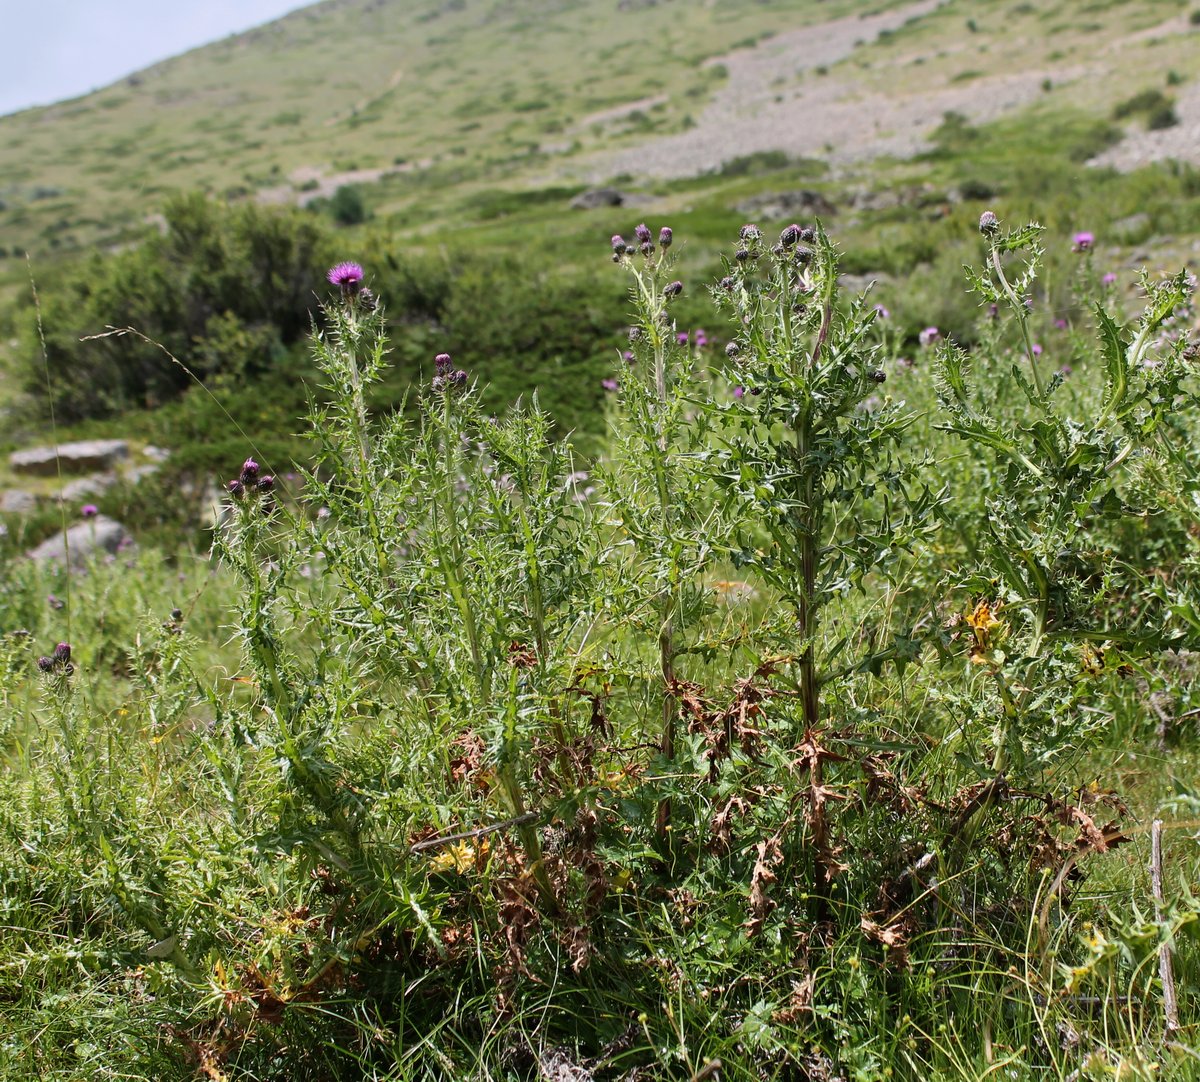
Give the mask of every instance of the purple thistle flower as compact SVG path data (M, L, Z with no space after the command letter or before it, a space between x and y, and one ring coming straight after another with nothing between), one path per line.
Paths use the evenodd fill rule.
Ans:
M327 273L327 281L339 288L344 296L348 297L357 293L362 281L364 273L362 266L353 262L342 262L333 266Z
M82 518L92 518L98 515L99 511L97 506L89 503L82 506L81 511Z
M622 355L623 358L628 365L634 365L636 362L636 356L631 350L625 350Z
M985 210L980 216L978 226L981 233L985 235L989 235L998 231L999 227L999 221L997 216L992 210Z
M253 458L249 458L244 462L239 479L243 486L252 485L258 479L260 466Z
M1072 240L1073 250L1077 252L1082 252L1090 250L1094 246L1095 240L1093 233L1086 231L1081 231L1074 234Z
M617 233L611 236L611 245L614 252L618 255L624 253L626 245L623 237Z
M801 227L797 224L793 223L782 230L779 240L780 244L785 247L791 247L797 244L801 237Z
M227 488L231 495L236 498L241 496L244 492L244 484L239 480L235 479L228 482Z
M54 660L50 657L46 656L42 656L37 659L37 665L40 671L47 673L51 672L55 667Z
M652 236L651 230L644 222L635 227L635 235L636 239L639 244L645 244L651 242Z
M885 320L890 318L890 311L881 303L874 304L874 310L878 319Z
M71 660L71 647L69 643L65 642L59 642L56 646L53 652L53 660L63 665Z
M676 337L678 345L687 345L689 341L689 334L685 330L677 333Z
M1031 349L1034 356L1040 356L1043 351L1043 346L1039 343L1033 343Z
M680 295L683 290L683 283L677 280L668 284L663 289L663 295L666 297L674 297Z
M611 378L605 378L601 383L604 390L608 392L615 392L618 388L618 381Z
M709 342L706 332L702 329L696 329L694 341L697 347L702 348L707 346Z
M437 375L441 376L445 376L449 375L453 368L452 359L448 353L440 353L435 358L435 367Z
M264 475L258 479L257 486L260 492L269 492L274 488L275 480L274 475Z
M739 238L744 241L756 241L760 239L762 235L760 230L756 224L749 223L742 226L739 232Z
M736 385L733 390L733 397L738 400L742 399L745 393L745 388L741 385Z
M1058 329L1066 329L1068 326L1067 320L1060 318L1054 319L1054 326Z
M665 226L661 228L659 236L659 243L662 248L666 249L670 247L673 241L673 233L671 228Z
M1102 277L1101 281L1103 285L1113 285L1117 280L1117 275L1112 272L1107 272Z
M1063 378L1067 378L1072 374L1073 370L1072 366L1069 364L1064 364L1059 368L1059 373Z
M921 346L927 347L940 338L940 330L935 326L928 326L919 332L918 338Z

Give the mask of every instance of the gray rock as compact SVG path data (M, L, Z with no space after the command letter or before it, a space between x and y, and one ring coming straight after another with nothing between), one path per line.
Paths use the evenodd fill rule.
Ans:
M574 209L591 209L622 206L626 203L626 195L619 190L611 187L602 187L582 192L571 200L570 206Z
M62 444L57 447L41 447L15 452L10 455L10 464L14 472L40 476L53 476L58 473L60 462L63 472L82 473L112 469L119 460L127 458L129 454L128 442L120 439L91 440Z
M113 486L118 479L115 473L104 473L76 479L65 484L56 497L61 502L70 503L94 496L99 496Z
M0 493L0 513L15 514L29 514L36 508L37 500L34 494L24 490L16 489L11 489Z
M142 451L143 456L153 462L160 463L166 461L170 454L170 450L152 445L146 445Z
M836 208L821 192L805 189L762 194L737 204L734 209L740 214L749 217L758 217L768 220L779 220L797 217L828 217L836 214Z
M93 518L80 522L48 539L29 552L27 556L36 561L43 562L52 560L69 561L73 566L81 565L93 556L105 552L114 554L132 545L132 538L120 523L106 516L100 515Z
M125 481L131 484L136 484L140 482L144 479L159 472L161 467L156 463L150 463L142 465L130 467L124 472L123 476Z

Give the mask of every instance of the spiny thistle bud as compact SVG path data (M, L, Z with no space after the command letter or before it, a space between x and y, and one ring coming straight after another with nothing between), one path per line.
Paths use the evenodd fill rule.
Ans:
M735 341L732 341L726 346L725 351L726 355L730 358L734 358L742 351L739 343Z
M440 353L435 358L435 369L438 376L447 376L453 370L452 357L447 353Z
M371 312L376 310L378 306L378 301L372 290L368 288L363 288L359 291L357 299L359 307L365 311Z
M683 283L677 280L666 285L663 289L663 295L668 298L677 296L681 294L683 290Z
M438 375L433 377L431 384L432 389L435 393L439 393L444 390L446 383L445 377Z
M635 237L639 244L651 243L652 234L650 229L644 222L635 227Z
M452 374L449 378L453 385L457 387L461 387L465 385L468 378L467 373L463 370L459 369Z
M248 458L243 465L240 476L240 480L243 485L249 485L253 483L257 480L259 473L259 464L252 458Z
M258 479L257 486L259 491L264 492L269 492L273 490L275 482L275 478L271 475L265 475Z
M624 253L626 246L624 238L618 234L614 234L611 238L611 245L614 252L618 255Z
M46 656L42 656L37 659L37 665L40 671L47 673L51 672L55 667L55 661L50 657Z
M980 215L979 222L979 230L984 236L991 235L997 232L999 228L999 220L996 214L990 210L986 210Z
M750 257L750 253L748 249L744 248L740 248L735 251L734 259L739 262L746 262Z
M65 664L71 660L71 647L69 643L63 642L59 642L56 646L53 652L53 657L54 661L60 664Z
M801 228L799 236L799 240L806 243L811 243L816 237L815 231L812 227L806 226Z
M669 248L673 241L673 233L671 228L665 226L660 229L659 240L659 244L664 250Z
M653 254L654 248L653 242L645 241L638 247L643 256L648 257Z
M790 247L800 242L801 228L798 224L793 223L784 228L781 233L779 239L780 244L786 247Z
M728 292L733 290L735 286L735 280L731 277L726 276L721 279L719 283L720 288Z
M232 497L239 498L244 494L244 484L239 480L235 479L228 482L227 488Z
M794 256L794 261L799 265L803 266L808 264L812 261L813 255L812 250L804 246L798 246L795 251Z
M868 375L869 379L877 384L881 384L886 381L886 373L881 369L874 369Z
M170 616L173 621L177 623L181 622L184 614L180 608L175 608L171 610Z
M755 224L744 224L739 231L739 238L744 241L753 242L761 239L761 231Z

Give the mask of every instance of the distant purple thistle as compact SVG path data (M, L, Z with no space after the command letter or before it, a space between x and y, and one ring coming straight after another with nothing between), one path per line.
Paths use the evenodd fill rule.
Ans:
M1059 373L1063 378L1067 378L1072 374L1073 370L1072 366L1069 364L1064 364L1059 368Z
M615 392L618 388L618 381L611 378L605 378L601 383L604 390L608 392Z
M1068 326L1067 320L1060 318L1054 319L1054 326L1058 329L1066 329Z
M889 318L891 313L883 304L878 303L873 306L878 319L885 320Z
M260 467L258 463L252 458L247 458L242 467L239 480L244 487L252 484L258 479Z
M1117 280L1117 275L1112 272L1107 272L1102 277L1101 281L1103 285L1113 285Z
M1073 250L1077 252L1082 252L1090 250L1094 246L1095 240L1093 233L1086 231L1081 231L1074 234L1072 240Z
M638 243L643 244L651 242L652 236L651 230L644 222L635 227L635 236Z
M678 345L687 345L689 341L689 334L685 330L677 333L676 337Z
M327 276L328 281L339 288L344 296L348 297L357 293L364 276L363 266L353 262L343 262L335 265L328 271Z
M919 332L918 338L921 346L927 347L940 338L940 330L935 326L928 326Z
M745 393L745 388L741 385L736 385L733 390L733 397L738 400L742 399Z
M670 247L673 241L673 233L671 228L665 226L661 228L659 236L659 243L662 248L666 249Z
M627 364L633 366L636 362L636 356L631 350L625 350L622 355L623 358Z
M706 333L703 329L697 329L695 332L695 336L694 341L696 346L700 348L706 347L710 342Z
M66 642L59 642L55 647L53 654L54 661L64 664L70 661L72 652L70 644Z
M99 511L97 506L89 503L84 505L81 509L81 515L85 518L92 518L98 515Z
M1040 356L1043 351L1043 346L1039 343L1033 343L1031 349L1034 356Z

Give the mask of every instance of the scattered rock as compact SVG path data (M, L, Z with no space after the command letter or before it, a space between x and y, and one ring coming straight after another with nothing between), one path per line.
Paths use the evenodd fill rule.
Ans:
M616 207L624 205L627 199L626 195L617 189L610 187L601 187L582 192L571 200L570 206L574 209L594 209L606 207Z
M31 559L41 562L56 560L68 561L74 566L81 565L94 555L103 552L114 554L131 546L132 538L120 523L106 516L100 515L75 525L50 537L27 554Z
M734 209L739 213L749 218L758 217L769 220L811 217L828 217L837 213L836 208L821 192L800 188L799 190L762 194L737 204Z
M62 444L57 447L38 447L15 452L10 455L10 465L14 472L38 476L53 476L59 472L59 462L64 472L79 473L108 470L114 467L118 461L129 457L128 441L117 439L91 440Z
M16 489L11 489L0 493L0 513L15 514L29 514L36 508L37 500L34 494L24 490Z
M81 500L87 497L99 496L113 486L118 479L115 473L109 472L76 479L65 484L56 497L60 502L69 503Z
M146 478L160 472L160 466L156 463L152 463L131 467L124 471L123 479L130 484L137 484Z
M170 457L170 450L152 445L146 445L142 452L143 456L153 462L161 463L165 461Z
M858 210L875 211L892 209L903 206L912 206L925 207L945 201L945 195L935 189L932 184L922 184L887 190L861 189L852 194L849 204Z

